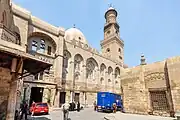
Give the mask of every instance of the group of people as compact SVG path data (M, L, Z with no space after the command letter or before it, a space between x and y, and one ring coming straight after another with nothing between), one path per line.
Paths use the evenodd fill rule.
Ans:
M117 109L117 107L116 103L113 103L113 113L116 113ZM94 106L94 111L98 111L97 110L98 107L96 102L95 100L93 104Z

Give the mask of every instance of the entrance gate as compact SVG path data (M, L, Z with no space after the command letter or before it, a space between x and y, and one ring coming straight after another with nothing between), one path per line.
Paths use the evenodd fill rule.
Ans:
M164 91L150 91L151 103L153 110L154 111L169 111L169 107L168 102L166 96L166 92Z

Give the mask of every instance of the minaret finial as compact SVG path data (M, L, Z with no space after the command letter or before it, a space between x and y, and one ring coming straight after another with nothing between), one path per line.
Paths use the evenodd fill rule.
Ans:
M111 2L109 5L109 9L111 7L113 7Z
M141 61L140 59L141 63L139 64L143 65L146 65L146 60L143 53L142 55L141 53Z
M73 24L73 28L76 28L76 26L77 25Z

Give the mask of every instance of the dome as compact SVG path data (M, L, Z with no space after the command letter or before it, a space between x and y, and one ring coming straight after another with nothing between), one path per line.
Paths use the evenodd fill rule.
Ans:
M86 39L83 34L80 30L74 27L73 28L67 29L65 32L65 37L64 35L65 40L69 41L74 40L76 40L82 42L82 43L87 44L87 43Z

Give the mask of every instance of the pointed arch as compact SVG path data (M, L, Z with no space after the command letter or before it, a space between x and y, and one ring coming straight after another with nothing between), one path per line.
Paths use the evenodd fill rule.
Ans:
M121 68L117 67L115 69L115 79L117 79L120 75L120 69Z
M80 71L81 68L84 60L82 56L80 54L76 54L74 57L74 67L75 71Z
M97 61L93 58L88 58L86 62L86 78L89 79L94 79L95 75L95 72L98 67L98 65Z
M1 23L6 26L7 26L7 17L5 9L2 14L2 19Z
M109 76L111 73L112 75L113 69L110 65L108 68L108 72Z
M100 74L103 75L104 75L106 67L106 66L103 62L100 66Z
M100 83L103 84L104 84L104 78L102 76L100 79Z
M71 59L71 54L68 50L64 50L63 55L64 57L63 62L63 66L64 68L68 68L68 64L70 57Z

